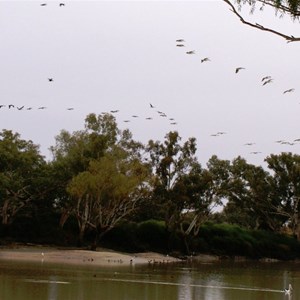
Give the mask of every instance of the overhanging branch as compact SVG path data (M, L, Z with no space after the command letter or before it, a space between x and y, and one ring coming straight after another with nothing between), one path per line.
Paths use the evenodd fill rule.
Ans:
M226 3L231 7L231 11L239 18L242 23L254 28L272 33L279 36L290 42L300 41L300 37L295 37L292 35L287 35L275 30L263 26L257 23L252 23L245 20L238 12L234 6L230 1L231 0L222 0Z

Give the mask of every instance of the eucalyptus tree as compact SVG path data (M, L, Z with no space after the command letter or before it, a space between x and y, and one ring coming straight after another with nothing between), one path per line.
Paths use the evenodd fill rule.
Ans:
M230 169L230 175L227 190L227 196L228 202L224 211L227 217L230 221L252 229L266 229L274 231L279 231L284 220L276 214L276 201L272 195L272 187L271 182L272 178L270 174L260 166L256 166L248 163L245 159L238 157L231 162Z
M55 206L61 213L60 225L62 228L68 219L73 209L73 204L66 190L68 184L74 176L77 176L80 172L84 172L89 167L90 161L101 158L109 148L114 145L120 132L115 119L111 114L104 114L98 115L94 114L90 114L85 118L84 129L80 130L71 133L65 130L62 130L59 135L55 137L55 145L50 148L53 156L52 165L52 172L53 184L56 188Z
M300 156L295 154L289 153L282 153L279 155L271 155L265 159L268 164L268 168L273 171L272 182L272 191L273 195L272 195L276 202L276 214L286 219L287 223L290 227L294 235L297 236L298 240L300 239L300 218L299 214L300 204Z
M280 16L287 15L294 21L299 21L300 11L300 0L222 0L229 5L232 12L239 18L242 23L257 29L260 30L272 33L283 38L288 42L300 41L300 37L296 37L290 34L281 31L277 29L266 26L252 21L246 20L246 18L242 16L241 11L242 6L246 6L250 7L250 12L254 13L257 8L261 11L267 8L272 8L275 10L276 14Z
M79 238L81 242L87 228L91 228L95 230L96 236L94 246L97 246L97 241L120 221L132 214L145 197L148 190L147 184L148 172L148 168L138 159L129 155L124 149L117 148L112 151L105 154L101 158L91 161L87 170L80 173L72 179L68 185L67 190L74 200L74 206L73 213L75 214L79 227Z
M173 196L175 186L183 176L187 174L198 164L195 156L196 150L196 142L194 138L191 138L182 145L180 144L181 138L177 131L169 132L165 137L164 142L150 140L146 148L149 155L152 168L152 173L154 174L153 187L153 200L157 205L159 207L162 214L161 216L165 219L168 230L172 230L175 226L176 228L178 216L185 207L185 203L176 201Z
M154 176L152 199L158 208L161 217L165 220L168 231L181 233L185 242L187 252L189 252L188 242L189 236L195 236L198 234L200 225L207 220L211 212L212 207L217 203L219 199L214 192L212 182L212 178L210 173L202 168L197 159L196 154L197 147L195 138L190 138L182 144L180 135L176 131L167 133L163 142L150 140L147 147L152 167L152 172Z
M20 135L9 130L3 130L0 134L0 211L1 221L4 226L11 225L17 216L29 209L33 202L34 201L40 199L45 195L48 188L42 185L44 171L46 164L44 158L39 151L39 147L32 142L21 139Z
M71 133L62 131L56 139L56 144L52 149L54 156L53 164L57 181L61 181L61 187L58 192L56 202L62 213L61 226L72 216L76 218L79 228L79 240L81 241L87 228L93 228L97 233L97 237L101 237L103 233L110 229L121 219L133 211L141 198L141 193L137 198L137 190L141 191L146 181L145 175L148 169L142 160L143 145L133 139L130 130L119 130L115 119L111 114L91 114L86 117L84 130ZM121 198L121 188L123 193ZM119 187L116 186L118 181Z

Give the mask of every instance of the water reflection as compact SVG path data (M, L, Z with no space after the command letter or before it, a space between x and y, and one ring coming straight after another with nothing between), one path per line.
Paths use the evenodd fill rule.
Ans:
M21 264L2 262L0 266L0 300L92 300L96 299L107 300L164 300L168 299L175 300L261 300L296 300L300 281L299 265L295 264L233 264L223 263L211 265L202 264L187 266L179 265L155 266L134 266L110 268L88 267L82 268L67 266L49 265ZM293 295L287 295L282 291L291 283L294 288Z

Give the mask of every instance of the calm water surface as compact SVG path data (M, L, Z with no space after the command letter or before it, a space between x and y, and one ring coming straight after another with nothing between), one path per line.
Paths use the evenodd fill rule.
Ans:
M194 300L198 299L209 300L255 300L300 299L300 264L292 263L234 263L226 262L210 264L189 264L149 265L142 266L138 265L124 266L120 265L111 267L83 267L63 265L29 263L0 261L0 300L7 300L114 300ZM292 296L285 295L282 291L290 282L294 289Z

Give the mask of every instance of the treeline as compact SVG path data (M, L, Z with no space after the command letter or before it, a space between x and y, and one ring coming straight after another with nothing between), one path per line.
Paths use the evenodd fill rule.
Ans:
M300 236L299 202L300 188L300 156L290 153L268 156L265 160L269 170L250 164L240 156L228 162L213 155L204 168L197 160L196 152L197 148L195 137L183 142L177 131L167 133L163 141L149 141L146 145L134 140L129 130L120 130L114 117L109 114L91 114L86 117L84 129L72 133L62 130L55 140L55 145L51 147L52 159L48 161L40 154L39 147L32 142L21 139L20 135L9 130L3 130L0 134L0 212L1 220L0 233L3 242L9 240L83 246L89 244L94 249L99 245L112 243L116 248L120 244L125 249L127 243L137 248L144 248L143 236L147 239L157 236L157 242L163 235L162 251L179 250L184 253L218 250L215 231L211 231L212 237L205 236L205 227L222 226L231 232L229 244L233 245L238 241L237 228L246 232L263 230L273 237L281 233L290 234L293 253ZM144 234L135 229L149 220L157 220L151 230ZM246 238L249 249L255 248L255 238ZM134 235L135 243L130 243L130 228L135 228ZM215 212L217 206L223 206L222 212ZM115 235L119 229L123 228L124 234ZM218 244L225 243L221 234ZM259 253L256 248L252 253ZM282 236L283 241L289 237Z

